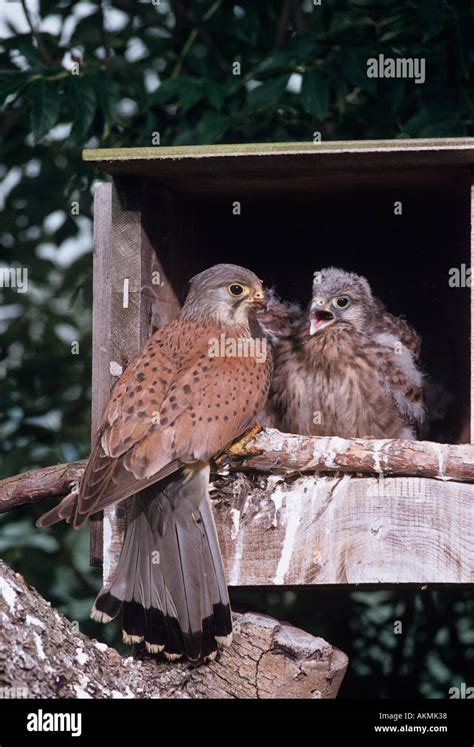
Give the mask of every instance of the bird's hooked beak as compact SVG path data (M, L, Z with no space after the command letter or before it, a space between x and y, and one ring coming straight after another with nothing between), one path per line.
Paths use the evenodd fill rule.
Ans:
M330 309L330 302L328 302L324 299L318 298L314 298L310 308L310 331L309 329L310 336L312 336L323 329L327 327L334 322L336 318L334 313Z
M266 309L266 298L265 293L263 289L258 289L247 299L247 303L258 308Z

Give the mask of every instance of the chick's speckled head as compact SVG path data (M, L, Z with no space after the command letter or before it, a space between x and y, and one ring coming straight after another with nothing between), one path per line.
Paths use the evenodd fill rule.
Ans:
M191 278L189 291L182 310L182 317L204 322L210 322L238 327L247 327L249 311L257 307L265 306L265 296L261 281L251 270L232 264L217 264Z
M323 269L314 273L312 300L310 306L310 335L312 336L320 333L325 329L334 325L348 325L354 327L358 332L363 332L370 319L373 305L373 299L369 284L365 278L354 273L332 267Z

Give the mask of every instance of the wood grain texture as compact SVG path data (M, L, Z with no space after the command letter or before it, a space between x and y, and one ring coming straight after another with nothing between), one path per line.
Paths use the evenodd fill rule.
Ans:
M322 639L266 616L254 614L234 615L235 634L234 643L210 664L191 668L188 662L175 662L172 666L161 658L140 652L124 657L105 644L87 638L68 620L61 615L17 574L0 561L1 594L0 599L0 649L2 653L2 688L19 693L17 697L42 698L91 698L98 699L121 698L293 698L335 698L347 668L348 656Z
M470 295L471 307L470 311L471 317L471 340L470 349L471 359L470 400L470 442L474 444L474 284L471 284L471 291ZM474 268L474 177L471 176L470 201L470 261L471 273Z
M110 386L108 377L103 377L102 372L108 369L110 358L111 330L111 283L110 278L111 262L112 183L101 183L96 186L94 194L94 237L93 260L93 312L92 335L93 354L92 367L92 412L91 433L95 434L104 408L109 396Z
M474 486L414 478L359 478L347 475L336 477L303 476L295 479L272 476L252 480L242 474L231 486L216 482L213 494L216 521L229 586L288 586L330 584L474 584Z
M102 375L108 380L110 389L150 333L151 312L150 307L151 299L149 294L142 294L142 284L146 269L150 269L152 261L147 250L142 251L142 232L139 182L132 179L118 179L114 184L112 190L111 229L111 252L110 275L111 297L110 332L111 337L109 361L106 370L102 370ZM103 570L104 582L108 579L120 556L126 523L126 512L123 507L112 507L104 511L103 524Z
M92 401L91 424L91 440L93 439L98 427L103 410L108 400L110 389L110 376L108 372L109 367L111 343L111 283L110 279L111 263L112 183L101 183L96 186L94 194L94 229L93 274L92 365ZM90 519L90 565L99 567L102 563L103 549L103 534L102 517L100 513Z

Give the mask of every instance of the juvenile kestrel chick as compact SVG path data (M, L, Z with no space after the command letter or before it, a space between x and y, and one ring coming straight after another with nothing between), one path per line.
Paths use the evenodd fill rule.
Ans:
M122 622L125 643L144 641L151 652L163 651L170 658L177 658L184 653L195 662L214 654L217 643L230 644L232 628L229 601L208 493L209 460L253 424L266 401L272 370L271 353L250 311L265 303L261 282L249 269L221 263L195 276L179 318L164 326L150 338L113 387L78 494L72 494L39 519L38 526L46 526L63 519L79 528L92 515L135 494L122 555L114 575L95 600L92 615L98 622L109 622L123 609Z
M385 438L416 438L416 432L424 418L423 379L418 366L420 347L419 338L407 322L389 314L380 300L374 298L366 278L335 268L328 268L315 273L312 298L309 308L301 317L298 327L274 345L274 374L265 422L285 432L322 436Z

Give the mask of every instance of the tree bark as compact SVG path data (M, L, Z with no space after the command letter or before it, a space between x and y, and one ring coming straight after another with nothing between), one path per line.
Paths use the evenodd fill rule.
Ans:
M474 483L474 447L469 444L454 445L431 442L400 440L345 439L337 437L313 437L285 434L273 429L264 429L244 447L241 454L225 453L218 461L232 471L247 470L275 473L293 474L307 472L337 473L430 478ZM50 497L66 495L71 489L71 483L78 483L85 467L86 459L75 463L55 465L32 471L0 481L0 514L24 504L37 502Z
M76 462L54 465L26 472L0 481L0 513L6 512L16 507L37 502L53 497L59 497L65 495L79 484L88 460L82 460Z
M0 680L3 697L64 698L330 698L336 697L347 666L347 656L323 640L291 626L259 614L235 614L235 640L231 647L223 651L214 662L196 667L184 662L169 664L140 650L132 656L123 657L114 649L83 636L73 624L61 615L18 575L0 560Z
M231 448L221 461L227 464L230 470L246 469L264 472L292 474L303 472L344 473L353 474L432 478L440 480L453 480L461 482L474 482L474 447L470 444L451 445L433 442L392 439L345 439L337 437L312 437L288 434L269 428L261 431L244 448L242 454L233 455Z

